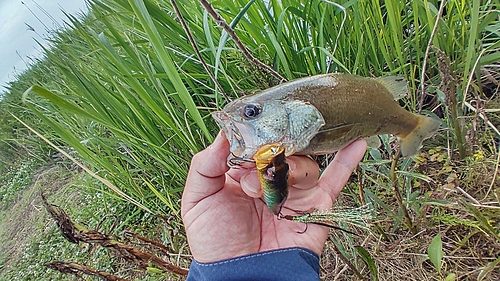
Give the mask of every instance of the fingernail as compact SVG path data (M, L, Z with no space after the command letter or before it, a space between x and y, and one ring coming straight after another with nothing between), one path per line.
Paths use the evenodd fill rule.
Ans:
M219 132L213 142L213 143L208 146L207 149L212 150L210 149L214 149L212 148L219 143L223 133L224 132L220 131Z
M294 162L287 161L289 166L289 172L291 173L295 171L297 167L297 164Z

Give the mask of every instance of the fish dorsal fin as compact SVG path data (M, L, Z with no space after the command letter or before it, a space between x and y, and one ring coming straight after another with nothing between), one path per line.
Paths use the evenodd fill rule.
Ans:
M393 96L395 100L398 100L406 96L407 92L408 94L407 81L403 77L395 76L387 76L383 77L375 78L375 80L384 86Z

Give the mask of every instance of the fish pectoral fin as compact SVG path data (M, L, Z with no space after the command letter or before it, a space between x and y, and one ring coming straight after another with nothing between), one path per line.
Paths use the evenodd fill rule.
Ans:
M353 136L357 134L352 131L360 124L356 123L354 124L341 124L337 126L323 130L319 131L313 140L316 145L323 143L330 143L335 142L339 140L347 138L349 139L358 137L360 136Z
M352 124L339 124L334 126L327 129L324 129L319 131L318 134L333 135L338 135L340 136L348 133L360 123L354 123Z

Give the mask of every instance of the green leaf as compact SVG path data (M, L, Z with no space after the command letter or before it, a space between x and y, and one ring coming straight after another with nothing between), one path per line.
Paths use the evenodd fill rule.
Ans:
M444 253L442 249L442 242L440 233L438 233L432 240L428 248L428 256L430 260L439 273L441 273L442 259L444 255Z
M445 277L444 281L455 281L457 277L455 273L451 273L449 274Z
M432 178L428 176L415 172L413 172L401 170L402 171L396 171L397 174L408 177L412 178L419 179L426 182L431 182L432 180Z
M192 98L182 80L177 69L174 64L170 54L166 51L165 46L168 45L164 43L156 27L154 22L146 8L144 1L138 0L130 0L129 2L142 25L152 45L154 50L157 54L164 71L165 71L175 88L177 93L184 103L189 114L200 128L209 140L214 140L211 134L208 130Z
M497 259L487 264L480 272L478 276L477 280L481 281L485 279L485 277L497 267L500 263L500 257L497 258Z
M464 201L460 201L461 205L463 205L468 212L474 216L479 223L481 227L480 230L487 235L489 234L497 239L500 239L500 237L495 229L490 223L488 218L479 210L474 206Z
M229 34L224 30L223 30L220 38L219 43L216 54L215 61L215 72L214 74L216 78L218 75L219 65L221 61L221 56L225 46L229 38ZM231 22L229 26L234 29L243 16L245 15L247 11L250 7L255 1L256 0L250 0L245 6L236 16Z
M360 246L356 246L355 248L359 256L364 260L368 267L373 277L373 280L376 281L378 280L378 271L374 260L371 256L369 252L364 249L364 248Z
M55 104L68 111L77 115L87 118L92 118L97 119L97 116L92 115L87 111L83 110L79 107L71 103L50 91L46 89L39 86L32 86L23 93L23 101L26 102L28 101L28 94L33 92L49 100Z

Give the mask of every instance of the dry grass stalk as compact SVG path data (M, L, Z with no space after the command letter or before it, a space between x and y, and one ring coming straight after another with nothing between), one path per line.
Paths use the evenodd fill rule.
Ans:
M244 55L248 60L256 65L260 68L268 72L280 82L286 81L286 79L273 69L267 65L263 63L249 52L247 48L241 41L234 31L227 23L222 17L219 13L217 13L209 2L205 0L200 0L200 2L213 19L217 22L217 24L223 28L233 40L238 47Z
M65 238L72 243L84 242L85 243L96 244L113 251L120 257L133 262L141 269L146 269L150 263L163 270L172 272L183 276L187 275L188 270L174 265L173 264L162 259L151 253L139 250L125 243L119 241L110 237L110 235L103 234L95 230L89 229L72 221L62 208L48 203L44 195L42 193L42 200L47 210L55 221L56 220L58 227Z

